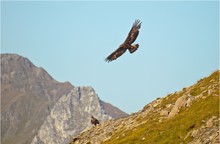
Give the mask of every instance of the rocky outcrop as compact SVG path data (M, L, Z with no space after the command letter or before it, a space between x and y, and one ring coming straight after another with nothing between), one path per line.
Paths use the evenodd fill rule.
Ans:
M198 144L202 143L207 144L218 144L219 142L219 125L220 119L216 116L212 116L206 123L203 119L203 124L198 128L189 132L186 136L185 139L188 139L186 138L191 137L192 139L192 141L187 144Z
M117 109L113 109L114 106L110 106L108 109L116 112L112 113L107 113L102 101L100 100L92 87L74 87L68 82L61 83L53 79L43 68L37 67L26 58L15 54L1 54L1 144L14 143L25 144L34 143L49 144L51 143L56 144L68 142L71 136L75 135L86 129L91 128L90 117L92 114L102 122L109 119L117 113Z
M186 105L187 100L187 96L186 95L182 95L184 96L179 97L176 101L168 116L168 118L172 118L173 117L177 114L179 113L179 109L182 107L185 107Z

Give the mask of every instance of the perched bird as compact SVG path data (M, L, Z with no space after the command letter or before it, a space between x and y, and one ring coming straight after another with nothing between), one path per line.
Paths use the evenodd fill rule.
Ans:
M105 60L105 61L110 62L117 59L119 57L124 53L125 53L127 49L128 49L130 53L132 53L136 51L138 49L139 45L140 44L136 44L132 45L132 44L136 39L139 33L139 29L141 28L141 24L140 20L135 20L135 22L134 22L130 31L128 34L127 38L126 39L119 47L119 48L109 55Z
M91 117L91 123L96 126L97 125L99 124L99 121L95 118L92 116Z

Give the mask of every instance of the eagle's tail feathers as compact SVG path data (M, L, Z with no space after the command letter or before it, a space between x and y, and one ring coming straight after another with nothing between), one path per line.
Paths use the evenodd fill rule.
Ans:
M140 44L134 44L136 45L131 45L130 49L129 47L129 52L132 53L136 51L138 49L139 45Z

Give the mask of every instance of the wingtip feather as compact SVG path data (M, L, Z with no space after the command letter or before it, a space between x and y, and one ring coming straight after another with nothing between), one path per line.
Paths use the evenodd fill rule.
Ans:
M113 60L108 59L110 58L105 58L105 62L109 62L108 63L112 61Z
M139 28L141 27L141 23L143 23L138 19L137 18L133 24L133 27L136 26Z

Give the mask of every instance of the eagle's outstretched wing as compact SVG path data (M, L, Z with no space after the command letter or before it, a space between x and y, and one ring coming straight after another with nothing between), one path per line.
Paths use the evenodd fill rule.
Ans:
M122 55L124 52L125 54L126 48L122 47L119 47L119 48L109 55L105 60L105 61L110 62L116 59Z
M131 45L136 39L139 33L139 29L141 28L141 24L140 20L135 20L135 22L134 22L130 31L128 34L128 35L124 43Z

